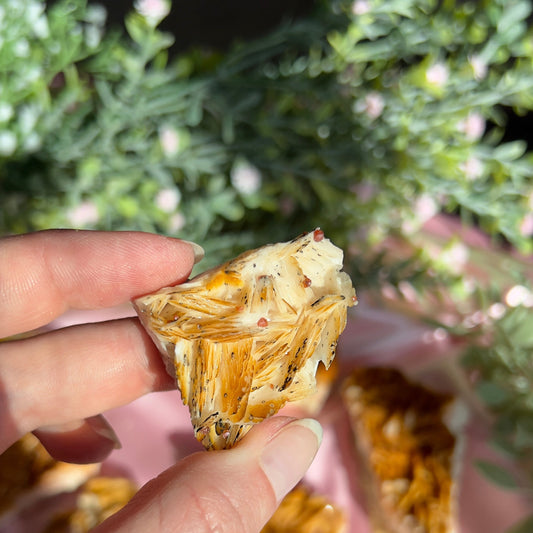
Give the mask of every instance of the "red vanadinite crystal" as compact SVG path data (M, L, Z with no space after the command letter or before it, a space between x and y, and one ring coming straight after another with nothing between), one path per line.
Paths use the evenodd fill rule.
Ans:
M315 229L313 233L313 237L316 242L319 242L323 240L324 238L324 233L322 230L318 229Z
M257 325L259 327L266 327L268 324L268 322L266 318L262 317L258 320Z

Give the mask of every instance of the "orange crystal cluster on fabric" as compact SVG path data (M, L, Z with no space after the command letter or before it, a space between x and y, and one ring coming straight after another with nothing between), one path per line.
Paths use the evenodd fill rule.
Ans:
M409 382L398 370L382 368L361 368L354 371L345 383L343 394L355 431L356 444L368 474L374 481L374 494L368 495L371 499L380 501L381 513L390 515L399 524L404 524L405 528L393 531L415 531L437 533L448 533L452 531L453 511L453 467L456 439L446 423L446 411L452 403L452 396L435 393L422 386Z

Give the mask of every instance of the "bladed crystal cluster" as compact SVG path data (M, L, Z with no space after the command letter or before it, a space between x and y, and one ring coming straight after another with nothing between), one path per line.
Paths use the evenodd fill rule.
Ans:
M222 449L232 447L255 424L274 414L288 401L301 400L316 390L315 374L320 361L328 368L335 355L337 340L346 325L347 309L357 301L350 277L342 269L343 252L326 238L319 228L286 243L271 244L245 253L178 286L165 288L137 299L134 303L140 319L163 355L169 372L175 377L184 403L188 405L196 437L207 449Z

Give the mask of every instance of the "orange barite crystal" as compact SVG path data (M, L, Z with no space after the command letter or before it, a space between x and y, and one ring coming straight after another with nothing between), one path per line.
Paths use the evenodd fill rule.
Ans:
M316 231L301 236L289 242L268 245L248 252L179 286L166 288L138 299L134 303L141 320L164 356L169 372L176 376L183 402L188 405L196 437L208 449L230 448L256 423L276 413L287 401L300 400L315 391L315 374L320 360L328 368L334 356L338 337L346 325L347 308L355 304L355 293L349 276L341 271L343 252L324 237L316 239Z

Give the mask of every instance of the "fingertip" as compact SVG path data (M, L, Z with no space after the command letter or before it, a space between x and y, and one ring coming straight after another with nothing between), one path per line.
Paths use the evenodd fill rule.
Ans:
M194 242L186 240L181 240L182 243L186 243L187 244L191 247L193 254L194 260L194 264L196 264L200 262L205 256L205 251L202 246Z
M112 428L101 414L87 419L54 426L46 426L36 429L33 433L53 458L59 461L77 464L99 463L106 459L113 450L121 448L121 444L117 436Z
M323 432L319 422L313 419L297 419L285 424L265 445L260 456L260 465L269 482L279 504L284 496L302 479L313 460L321 444Z
M255 426L237 446L228 450L195 453L169 469L143 487L129 505L100 526L99 532L129 532L173 530L178 526L182 533L234 532L255 533L260 530L273 514L280 501L301 479L314 458L320 444L322 430L317 421L307 419L301 420L278 416L271 418Z

